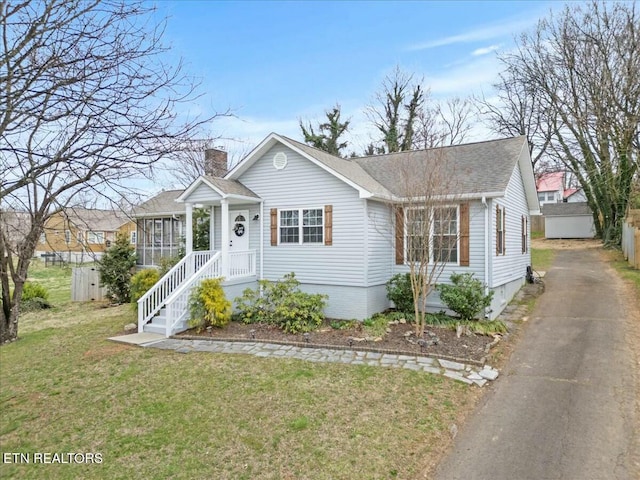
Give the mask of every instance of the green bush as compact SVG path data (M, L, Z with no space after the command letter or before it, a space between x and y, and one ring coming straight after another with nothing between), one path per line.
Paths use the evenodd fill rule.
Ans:
M284 276L283 280L276 282L265 280L259 281L259 288L255 290L246 289L241 297L236 298L236 304L239 318L246 323L264 322L276 325L287 333L309 332L319 327L324 318L323 310L326 305L327 295L305 293L299 290L299 283L295 278L295 274L291 273Z
M492 290L485 296L483 284L469 273L459 274L454 273L449 277L453 285L441 284L436 287L440 292L440 297L447 307L458 315L462 319L467 321L475 319L486 307L490 306L493 295Z
M176 255L171 257L161 257L159 260L159 276L162 277L172 269L185 255Z
M27 281L24 283L22 295L22 302L28 301L34 299L39 299L48 300L49 294L45 287L37 283Z
M414 302L410 274L408 273L394 275L386 284L387 295L388 299L392 301L398 311L407 313L414 312Z
M122 234L118 234L114 245L106 251L102 258L98 263L98 268L102 284L107 287L107 295L113 300L119 303L128 303L130 299L131 279L136 262L135 249L131 245L127 236Z
M223 327L230 321L232 312L232 306L231 301L227 300L222 286L222 278L216 278L214 279L205 279L196 287L192 291L189 298L189 307L190 315L189 326L200 330L209 326L219 327Z
M371 317L363 320L363 328L367 336L376 337L381 337L385 335L387 330L390 319L389 316L383 313L378 313L380 314L375 314Z
M130 293L131 297L131 302L137 309L137 301L159 281L160 275L157 269L151 268L149 269L143 269L132 276L131 281L131 289Z

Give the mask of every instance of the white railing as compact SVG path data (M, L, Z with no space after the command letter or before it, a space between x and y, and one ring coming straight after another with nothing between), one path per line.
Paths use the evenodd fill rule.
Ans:
M210 251L197 251L187 255L168 272L148 291L138 301L138 331L142 332L143 326L153 318L161 309L166 301L175 290L179 288L181 284L206 264L218 252Z
M165 302L166 312L166 337L171 336L176 325L186 319L189 314L189 297L193 288L200 283L203 279L216 278L221 277L222 270L221 261L221 253L217 252L214 256L209 259L199 270L175 290Z
M230 252L228 257L229 261L228 268L228 278L231 279L238 277L242 277L251 276L256 274L256 250L247 250L245 251L236 251Z

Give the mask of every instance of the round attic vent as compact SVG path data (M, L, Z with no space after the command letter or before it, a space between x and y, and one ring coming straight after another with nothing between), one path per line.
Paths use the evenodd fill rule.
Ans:
M273 160L273 165L276 169L280 170L285 168L287 164L287 158L286 154L282 152L279 152L274 155Z

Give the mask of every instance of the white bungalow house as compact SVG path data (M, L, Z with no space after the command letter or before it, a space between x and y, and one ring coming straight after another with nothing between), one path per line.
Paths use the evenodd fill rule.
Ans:
M535 181L525 136L435 149L349 159L343 159L274 133L267 137L223 178L202 176L178 196L176 202L183 205L186 219L185 236L186 257L139 301L139 331L160 331L168 336L186 329L188 296L191 288L204 278L222 276L227 297L233 299L247 287L256 288L258 279L280 280L287 273L294 271L304 291L328 294L327 317L341 319L362 319L391 307L384 284L395 274L407 271L407 248L413 220L405 206L408 196L399 165L411 166L426 171L445 161L456 189L442 194L442 208L454 214L446 226L451 237L447 257L439 282L447 282L452 272L470 272L496 294L486 318L495 318L523 284L530 261L530 214L540 214ZM191 227L195 205L211 209L211 251L193 252ZM429 298L429 307L441 308L439 299Z

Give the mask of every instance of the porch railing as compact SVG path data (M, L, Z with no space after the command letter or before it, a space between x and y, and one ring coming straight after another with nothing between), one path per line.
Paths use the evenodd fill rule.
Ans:
M244 251L234 251L229 253L228 278L232 279L235 277L242 277L251 276L256 274L256 250L248 250Z
M219 252L211 251L196 251L187 255L179 262L166 274L148 291L138 301L138 331L142 331L144 325L152 319L162 308L169 297L184 281L190 277Z
M166 337L172 336L175 326L187 319L189 315L189 309L188 305L190 293L195 286L199 284L202 280L210 278L217 278L222 276L221 256L221 252L216 252L198 271L179 286L170 296L165 302L166 312Z

